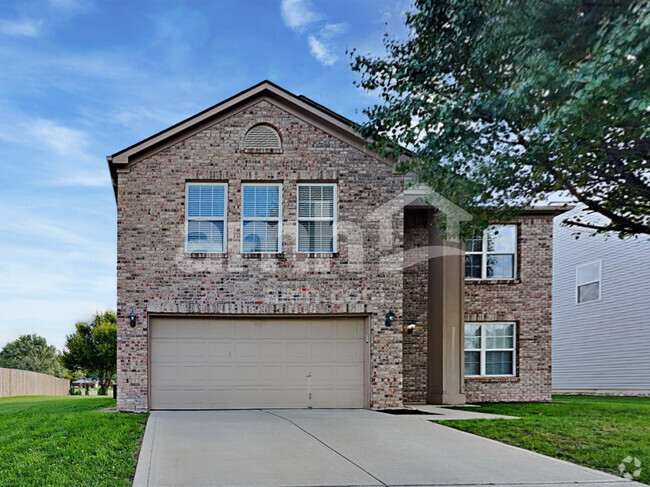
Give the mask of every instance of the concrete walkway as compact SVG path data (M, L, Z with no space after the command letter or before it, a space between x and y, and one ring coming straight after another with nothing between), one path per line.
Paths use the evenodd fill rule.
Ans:
M152 486L284 486L288 487L313 486L401 486L469 486L491 485L528 486L629 487L642 485L611 476L408 416L396 416L364 410L258 410L241 411L153 412L149 419L134 482L135 487Z
M426 413L421 416L411 415L411 417L416 417L432 421L447 420L489 419L518 419L518 417L486 413L482 413L477 411L469 411L454 409L446 406L430 405L419 405L412 404L405 406L409 409Z

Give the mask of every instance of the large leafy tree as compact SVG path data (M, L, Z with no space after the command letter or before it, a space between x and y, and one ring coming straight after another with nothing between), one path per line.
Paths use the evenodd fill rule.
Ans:
M63 362L70 370L78 370L97 377L99 381L99 395L106 395L117 367L117 320L116 315L113 311L97 312L89 322L76 322L76 332L66 337L66 349L63 354Z
M360 130L382 151L397 156L400 145L414 148L414 155L401 166L435 191L465 208L471 208L479 223L494 216L494 208L500 208L500 217L507 217L520 207L536 204L559 191L586 205L590 212L602 214L606 219L572 219L569 224L627 235L650 233L650 1L640 0L414 0L414 10L405 16L410 35L404 41L385 37L386 54L381 58L352 53L352 68L360 74L359 87L379 93L382 102L366 110L369 120Z
M36 334L30 335L23 335L14 341L7 344L0 352L0 367L24 370L42 373L59 377L65 377L66 371L62 365L56 348L52 345L48 345L46 339Z

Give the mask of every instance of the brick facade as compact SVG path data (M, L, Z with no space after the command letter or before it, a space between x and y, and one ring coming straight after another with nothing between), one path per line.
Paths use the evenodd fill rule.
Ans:
M403 181L390 164L367 151L344 119L266 82L247 90L251 94L220 112L198 114L199 120L165 136L155 136L108 158L118 203L118 409L146 411L149 407L149 321L153 315L205 316L364 316L368 322L367 380L368 404L371 408L401 407L402 402L425 402L427 389L429 269L425 249L429 241L429 209L403 208ZM533 213L518 220L518 275L515 281L466 282L464 304L466 321L515 321L517 325L517 377L465 379L467 401L549 401L551 389L551 333L552 213ZM185 252L185 194L187 182L227 182L227 252L223 254L189 254ZM338 248L336 254L300 254L296 253L297 184L301 182L337 182L338 191ZM282 183L282 254L241 254L241 186L248 182ZM257 152L243 149L246 131L260 122L273 126L281 136L282 148ZM405 270L403 250L416 254L419 247L425 254ZM460 282L455 272L444 274L445 282L459 290ZM391 309L397 317L393 327L385 327L384 316ZM453 321L436 318L456 330L461 316L457 311ZM136 327L129 326L129 313L136 313ZM410 321L417 323L412 335L405 330ZM456 366L452 374L458 385L462 380Z
M264 98L187 138L132 163L119 171L118 207L118 409L148 409L148 316L161 313L217 315L225 314L277 316L298 314L365 315L370 320L370 406L374 408L396 407L402 405L402 326L384 327L384 314L392 308L401 324L403 276L402 272L403 212L401 208L402 178L394 173L392 167ZM184 252L185 186L187 181L228 182L227 212L228 226L226 254L191 255ZM283 254L244 255L240 252L241 182L283 182ZM316 181L338 182L339 244L338 254L296 254L296 183ZM262 121L276 127L282 137L282 153L248 154L241 149L245 130ZM130 328L128 316L133 309L137 316L137 327Z
M414 330L410 335L405 329L403 334L404 392L404 400L410 402L425 403L427 388L427 357L428 349L427 345L428 283L428 263L425 259L420 261L404 270L404 324L408 325L411 321L417 323ZM405 252L414 249L428 246L427 210L406 210L404 218L405 234L404 248Z
M469 322L516 321L517 331L516 376L499 378L466 378L464 383L467 402L538 401L549 401L551 396L551 330L552 252L553 214L538 215L533 214L514 220L518 228L517 280L511 281L465 281L465 320ZM417 329L413 335L404 334L404 402L423 402L427 387L426 368L427 353L426 314L422 315L427 306L427 266L419 264L404 271L404 317L419 316ZM415 240L421 245L426 241L426 211L416 210L419 215L405 216L405 246L407 250Z

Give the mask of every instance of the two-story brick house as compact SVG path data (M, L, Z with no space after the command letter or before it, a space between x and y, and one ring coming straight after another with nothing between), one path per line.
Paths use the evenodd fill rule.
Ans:
M434 222L439 212L404 194L404 178L395 172L393 163L369 151L348 120L302 96L297 96L265 81L147 139L108 157L118 208L118 409L200 409L298 407L386 408L419 401L446 403L492 400L547 400L550 395L550 312L552 209L535 209L509 225L471 242L464 267L462 245L443 239ZM443 249L412 262L403 255L417 247Z

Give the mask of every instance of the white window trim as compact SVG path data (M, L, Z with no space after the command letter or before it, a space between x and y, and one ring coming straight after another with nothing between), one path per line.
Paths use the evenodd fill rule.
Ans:
M283 204L283 183L266 183L260 182L258 183L242 183L241 188L241 210L240 239L240 252L243 254L278 254L282 253L283 244L282 240L283 230L283 220L282 216ZM278 193L278 217L274 218L270 217L244 217L244 188L248 186L276 186L279 188ZM244 222L259 221L265 222L272 221L278 221L278 250L274 252L270 252L266 251L262 252L248 252L244 251L244 240L243 236L244 232Z
M488 229L484 229L482 236L482 247L481 251L464 252L468 255L481 255L481 278L465 277L465 280L472 281L477 281L506 280L513 281L517 279L518 241L518 226L511 224L493 224L489 227L514 227L515 231L514 251L510 253L487 251L487 235ZM513 277L508 278L504 277L487 277L487 255L513 255Z
M465 378L475 378L494 377L499 378L506 377L516 377L517 367L517 322L507 321L509 322L465 322L466 325L481 325L481 349L467 349L463 348L463 364L465 351L476 352L480 352L480 375L464 375ZM488 351L486 348L486 334L483 330L483 325L509 325L513 325L513 348L495 349L489 349L489 351L505 351L513 353L513 369L511 374L486 375L486 352Z
M297 183L296 198L296 252L302 254L308 254L317 253L330 254L338 252L338 187L337 183ZM324 187L328 186L333 188L333 217L299 217L299 191L301 187L312 187L314 186ZM302 221L316 221L333 222L333 250L325 252L321 251L317 252L303 251L299 251L299 223Z
M581 264L576 266L575 273L575 300L576 304L582 305L591 303L600 302L602 295L602 260L596 260ZM594 283L599 282L598 291L598 298L594 300L579 302L579 287L590 284ZM578 271L580 268L588 266L594 264L598 264L598 279L593 280L580 283L578 283Z
M184 247L185 253L196 253L189 250L189 221L223 221L223 243L221 252L201 252L199 253L218 254L226 254L228 249L228 227L227 223L228 207L228 183L204 182L186 182L185 189L185 226ZM189 186L222 186L224 189L224 217L189 217Z

